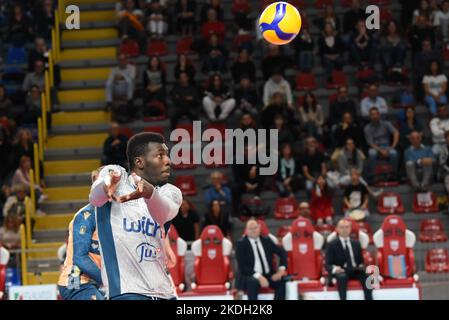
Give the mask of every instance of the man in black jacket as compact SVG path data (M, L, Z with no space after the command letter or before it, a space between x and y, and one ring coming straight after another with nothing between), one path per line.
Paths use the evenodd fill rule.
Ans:
M352 279L359 280L363 288L364 294L366 300L372 300L372 290L368 288L366 283L367 277L363 260L362 249L359 241L350 238L351 226L351 222L346 220L340 220L337 225L336 230L338 235L336 239L329 243L326 250L326 268L328 271L331 278L334 277L336 278L339 295L341 300L346 300L347 282Z
M248 300L257 300L258 293L261 288L270 287L275 290L274 300L285 300L285 282L282 277L286 274L287 260L287 253L270 239L260 235L260 226L256 220L250 219L246 225L246 235L237 242L236 247L236 255L239 272L237 286L239 290L246 290L248 295ZM275 271L272 263L274 254L275 254L281 259L277 271Z

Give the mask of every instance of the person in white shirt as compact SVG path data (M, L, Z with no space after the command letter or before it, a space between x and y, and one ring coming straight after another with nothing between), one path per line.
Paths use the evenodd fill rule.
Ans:
M291 108L293 105L293 98L291 88L289 83L283 77L281 72L276 71L272 75L269 80L265 83L263 91L263 100L264 106L268 106L270 103L270 99L274 93L279 92L284 96L284 101L287 101L287 105Z
M437 116L430 121L430 128L432 136L432 140L433 144L432 150L437 159L438 158L442 148L446 145L445 137L445 133L449 130L449 115L447 105L440 105L438 108L438 112Z
M385 99L384 98L379 96L378 87L376 84L371 84L368 89L368 96L362 99L361 104L361 116L366 119L369 117L370 111L373 107L377 108L382 116L386 115L388 112L388 105Z
M433 24L435 27L439 27L440 30L444 40L446 43L449 39L449 0L444 0L441 5L441 10L435 12L434 17Z
M432 61L430 65L430 70L429 74L425 75L422 82L424 89L426 95L425 100L428 106L432 115L436 115L437 111L437 104L446 104L447 102L446 92L447 86L447 76L440 72L440 68L437 61Z

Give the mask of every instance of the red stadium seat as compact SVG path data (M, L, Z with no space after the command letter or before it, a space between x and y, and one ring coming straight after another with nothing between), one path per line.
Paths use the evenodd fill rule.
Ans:
M330 6L334 6L334 1L332 0L316 0L314 3L315 8L318 9L322 9L327 6L330 5Z
M334 93L330 95L329 95L328 99L329 105L330 107L336 100L337 102L338 97L338 93Z
M242 209L243 207L252 208L258 208L261 206L263 206L263 202L260 198L256 197L248 197L250 198L243 199L241 205ZM245 212L241 212L240 216L239 214L239 219L243 222L244 222L248 221L251 217L243 214ZM266 218L262 215L258 215L260 216L254 217L262 221Z
M143 128L144 133L145 132L149 132L158 133L164 136L164 130L162 126L147 126Z
M130 39L126 39L121 43L119 51L122 54L124 54L130 57L137 57L140 55L140 51L138 43L134 40Z
M221 136L221 141L225 141L225 132L226 128L225 124L221 123L209 123L206 128L207 129L214 129L218 130Z
M144 121L148 122L155 121L160 121L166 119L166 109L165 105L161 102L156 100L152 101L151 100L149 107L151 109L158 109L160 114L161 115L151 116L144 116Z
M121 127L120 130L120 134L121 134L125 135L128 139L132 137L134 134L133 130L131 128L125 127Z
M238 2L234 0L233 0L231 10L233 15L235 15L239 13L250 13L251 9L251 6L249 2L250 1Z
M430 273L434 273L438 272L445 273L449 272L449 254L447 249L439 248L438 249L434 249L428 250L426 254L425 267L426 272Z
M212 225L204 228L199 239L192 243L192 251L195 257L194 267L195 281L192 285L192 290L197 293L222 293L227 291L230 287L230 281L233 277L231 266L229 259L232 249L232 243L224 237L221 231L217 226Z
M237 36L233 39L232 48L233 50L238 51L240 47L244 46L245 44L250 43L253 41L253 36L250 34L242 34L238 35L235 35Z
M147 51L147 55L150 56L164 56L168 54L168 48L166 42L163 40L153 40L148 44Z
M443 242L447 241L447 236L444 230L444 227L440 219L425 219L421 221L420 225L419 240L422 242Z
M279 227L279 228L277 232L277 235L278 239L282 239L287 233L291 231L291 225L286 225Z
M321 250L324 243L324 239L322 235L316 232L310 220L304 217L300 217L292 222L291 231L284 236L282 240L282 246L288 253L288 272L295 280L299 280L299 290L307 288L322 288L324 283L323 278L320 282L322 265L322 259Z
M289 197L287 198L280 198L276 199L275 205L274 214L275 219L294 219L298 217L299 213L298 204L295 198Z
M368 234L370 240L370 244L374 243L373 242L373 232L371 226L367 223L369 222L363 221L358 221L357 223L359 227L359 229L367 234Z
M384 215L391 214L403 214L405 211L405 209L400 196L399 194L391 192L386 192L388 193L383 193L378 199L377 205L377 209L379 213Z
M347 82L347 78L343 71L338 70L334 70L332 73L332 82L326 84L327 89L334 89L338 88L342 86L347 86L348 80Z
M448 43L444 45L443 48L443 56L445 61L449 61L449 43Z
M391 2L390 0L369 0L368 3L372 5L383 6L388 6L392 3Z
M0 244L0 301L4 298L6 278L6 273L7 265L9 261L10 255L9 251L5 248L1 246L1 242Z
M328 224L325 224L321 225L317 225L315 226L315 230L321 234L325 239L333 232L335 227L332 225Z
M439 212L439 205L438 207L437 197L435 193L431 191L427 192L419 193L414 194L413 206L413 212L418 214L421 213L435 213Z
M189 175L190 176L180 176L176 177L175 181L175 185L179 188L184 196L192 196L197 194L197 187L195 182L194 177Z
M366 67L364 67L364 68L357 71L356 76L357 80L361 82L367 81L375 76L376 72L372 68Z
M310 72L298 72L297 76L296 77L296 90L301 91L312 90L316 90L317 86L316 80L314 74Z
M168 269L171 275L174 283L179 292L183 291L185 287L185 254L187 250L187 244L184 240L180 238L174 225L171 225L168 234L168 238L170 242L171 247L177 258L176 265L172 268Z
M381 22L383 24L388 22L393 19L391 18L393 17L391 11L389 9L381 7L380 10L380 24Z
M378 187L389 187L398 186L400 182L396 180L395 175L396 177L396 172L394 168L390 165L388 164L380 164L375 167L374 172L374 184Z
M391 215L386 217L381 227L373 236L373 240L377 250L377 259L380 275L384 278L382 283L386 285L409 285L415 282L414 277L416 269L413 247L416 241L416 237L414 233L407 229L403 219L397 215Z
M194 52L191 48L193 42L193 38L191 37L186 37L181 39L180 39L177 44L176 51L177 55L186 54L186 55L191 54Z

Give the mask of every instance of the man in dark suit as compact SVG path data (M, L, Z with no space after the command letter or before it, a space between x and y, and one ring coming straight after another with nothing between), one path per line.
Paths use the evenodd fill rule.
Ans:
M366 300L372 300L372 290L368 288L366 282L368 276L365 271L361 245L358 241L350 238L351 226L351 222L346 220L341 220L337 223L336 231L338 235L336 239L332 241L327 245L326 254L326 268L328 271L331 278L336 278L339 295L341 300L346 300L347 286L348 280L354 279L360 281L363 288L364 294Z
M287 253L273 242L270 238L266 237L260 235L260 226L256 220L252 219L246 223L246 235L237 242L236 247L236 255L239 272L237 287L240 290L246 290L249 300L257 300L259 289L269 287L275 290L275 300L281 300L285 299L285 282L282 277L286 274L287 260ZM281 259L277 271L274 268L272 262L275 254Z

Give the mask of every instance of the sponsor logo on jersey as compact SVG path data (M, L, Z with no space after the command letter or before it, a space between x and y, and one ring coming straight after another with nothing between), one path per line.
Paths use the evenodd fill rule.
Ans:
M138 257L140 263L143 261L153 261L157 259L160 252L161 252L161 248L153 245L149 243L144 242L144 243L139 244L136 249L136 253Z
M123 218L123 227L126 232L139 233L141 233L149 237L156 237L157 233L160 228L160 226L156 223L144 216L140 219L136 221L130 221L126 218ZM161 236L162 238L162 234L160 230L160 238Z

